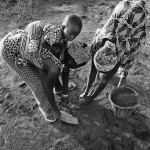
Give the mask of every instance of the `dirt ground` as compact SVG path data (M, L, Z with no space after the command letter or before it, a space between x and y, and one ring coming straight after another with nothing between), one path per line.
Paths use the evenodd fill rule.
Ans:
M13 71L1 60L0 63L0 150L150 150L150 73L150 21L149 19L148 39L146 46L146 50L141 53L140 59L137 60L129 75L127 84L135 89L138 93L140 98L139 107L135 113L128 119L120 119L114 116L111 109L111 105L108 96L111 90L118 84L118 78L113 78L107 86L91 104L87 108L78 110L73 108L73 112L79 119L79 125L72 125L64 123L50 123L46 122L37 107L35 100L32 95L30 90L24 83L20 77ZM70 13L75 13L82 17L83 23L83 29L78 39L88 43L90 43L97 28L102 26L109 17L114 7L120 1L108 0L88 0L84 1L80 0L68 0L64 1L54 0L44 0L39 6L36 15L31 19L25 22L17 22L15 16L13 15L0 23L0 39L7 33L16 28L24 28L26 24L34 20L42 19L47 20L52 23L60 24L64 16ZM69 93L69 99L73 105L78 105L78 97L83 90L86 83L90 63L88 63L84 68L77 70L73 70L70 74L70 80L74 81L77 85L77 88ZM150 1L147 1L147 7L150 13ZM94 87L98 86L96 82L93 86ZM59 97L56 97L58 102Z

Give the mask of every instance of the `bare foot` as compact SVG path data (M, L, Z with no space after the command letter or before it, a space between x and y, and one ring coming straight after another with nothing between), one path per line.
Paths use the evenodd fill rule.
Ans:
M51 123L56 121L56 119L54 115L52 110L50 109L45 112L44 110L43 112L43 110L40 106L39 109L41 112L46 121L51 122Z

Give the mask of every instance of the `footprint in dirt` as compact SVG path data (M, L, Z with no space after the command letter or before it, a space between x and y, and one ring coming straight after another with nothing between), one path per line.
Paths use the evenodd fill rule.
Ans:
M13 111L15 107L15 103L11 102L13 103L9 102L6 102L4 107L3 110L3 114L8 113L9 113L9 110L10 112L13 108Z
M26 83L22 83L22 84L18 86L22 89L23 89L27 87L27 84Z
M2 136L0 138L0 148L4 149L2 148L4 148L6 143L6 139Z
M4 98L0 98L0 105L2 105L4 101Z
M146 129L146 131L140 131L133 134L138 138L143 141L145 141L149 143L150 143L150 131L149 133Z
M27 113L31 111L31 108L27 108L25 105L21 104L20 104L18 108L24 113Z
M24 104L20 104L18 107L18 112L20 112L22 114L26 115L31 116L35 114L38 107L38 104L36 104L30 108L25 106Z

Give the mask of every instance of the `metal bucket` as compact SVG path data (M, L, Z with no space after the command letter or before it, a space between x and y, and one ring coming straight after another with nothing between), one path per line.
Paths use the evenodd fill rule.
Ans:
M134 110L138 107L139 99L138 95L136 91L130 87L129 87L123 86L125 87L117 87L111 91L109 95L109 99L111 103L112 108L114 115L118 117L119 118L129 118Z

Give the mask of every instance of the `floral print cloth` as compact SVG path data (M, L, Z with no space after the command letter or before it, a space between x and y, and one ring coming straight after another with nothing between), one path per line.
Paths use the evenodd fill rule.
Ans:
M94 37L92 44L92 48L91 52L94 57L94 63L97 69L101 72L107 72L111 70L116 65L118 61L121 61L121 66L125 68L127 70L131 67L134 61L134 59L144 47L146 41L147 25L147 18L148 14L146 9L144 0L124 0L120 2L119 2L117 6L115 8L111 16L102 29L98 28Z
M63 37L63 33L62 31L64 27L62 26L56 25L52 25L45 22L38 20L40 21L35 21L29 24L25 29L22 35L22 39L20 45L20 52L23 60L24 59L25 59L31 62L39 68L43 68L42 58L51 58L55 63L59 64L58 67L61 67L61 62L52 54L50 49L47 49L47 50L41 46L41 39L44 38L47 42L49 44L52 46L53 46L53 44L59 43L63 45L64 44L66 44L67 40ZM45 53L44 54L44 55L41 54ZM21 59L20 57L19 61ZM42 57L43 56L45 57Z
M54 25L45 25L43 30L44 32L44 38L47 42L48 43L52 46L53 44L58 43L62 43L63 45L64 42L68 42L67 41L63 36L62 29L63 31L64 26Z

